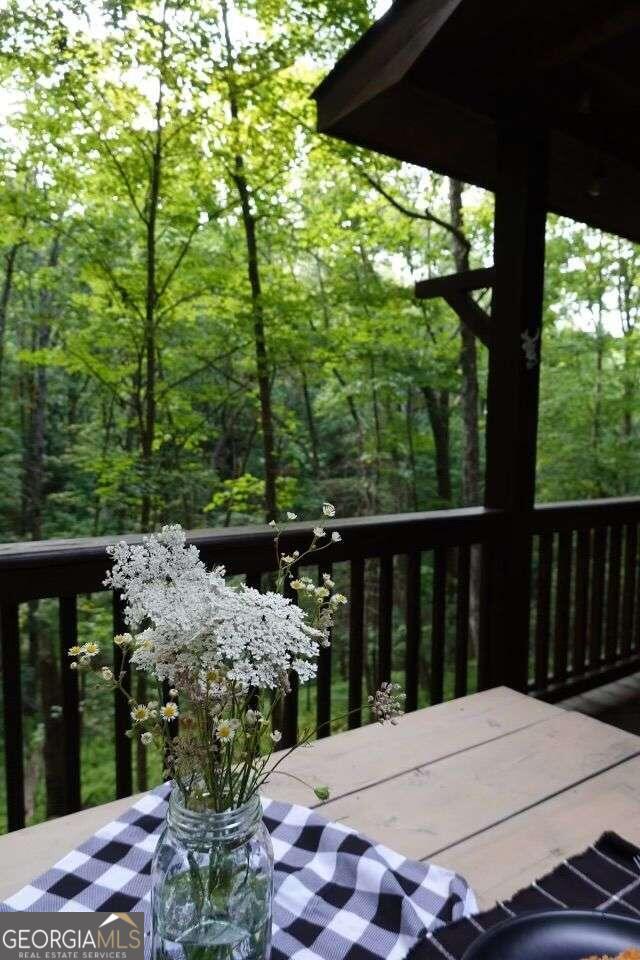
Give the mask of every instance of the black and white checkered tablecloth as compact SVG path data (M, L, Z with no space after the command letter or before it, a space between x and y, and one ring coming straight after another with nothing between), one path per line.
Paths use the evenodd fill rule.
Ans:
M431 932L413 948L409 960L461 960L467 949L483 932L512 917L529 912L554 911L565 908L600 911L640 919L640 849L612 832L607 832L584 852L563 861L553 871L519 892L508 901L499 903L492 908Z
M476 909L475 897L464 880L450 871L431 864L411 861L339 823L326 821L309 808L264 800L264 818L273 843L275 858L275 893L272 960L401 960L415 943L429 931L465 916ZM165 817L167 786L147 794L117 820L106 825L80 847L66 855L53 868L0 905L1 910L58 911L145 911L148 919L150 862ZM147 957L151 945L147 922Z

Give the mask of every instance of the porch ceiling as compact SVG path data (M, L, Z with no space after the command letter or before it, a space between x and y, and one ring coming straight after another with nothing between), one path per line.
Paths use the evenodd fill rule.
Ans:
M640 72L636 69L640 47L640 4L635 0L515 0L397 0L392 9L347 52L315 92L320 131L492 190L496 186L496 121L503 106L550 131L549 209L640 243Z

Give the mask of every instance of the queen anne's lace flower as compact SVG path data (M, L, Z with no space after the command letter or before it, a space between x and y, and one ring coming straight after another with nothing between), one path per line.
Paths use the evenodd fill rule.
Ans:
M108 551L113 558L113 567L105 582L109 586L122 591L125 601L125 618L134 631L143 627L133 642L132 663L161 682L168 681L179 689L185 677L198 677L202 670L220 670L222 678L244 687L284 688L289 670L296 670L302 683L316 675L316 660L324 633L309 626L304 611L289 599L272 592L263 594L247 586L232 588L225 583L223 567L207 571L194 546L187 546L184 531L178 526L163 527L160 534L145 538L141 544L118 543ZM220 696L222 692L219 687L213 694Z

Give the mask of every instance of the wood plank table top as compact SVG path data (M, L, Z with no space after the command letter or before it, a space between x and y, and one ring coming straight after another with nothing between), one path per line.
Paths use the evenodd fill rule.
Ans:
M370 726L331 737L300 749L282 766L297 777L330 787L332 799L321 806L304 786L286 776L275 776L266 792L271 797L318 807L321 815L343 822L412 858L434 860L463 874L473 887L483 908L508 897L563 859L581 850L610 828L640 845L640 738L583 715L549 705L502 687L408 714L395 726ZM0 899L9 896L129 806L133 798L127 798L0 837Z

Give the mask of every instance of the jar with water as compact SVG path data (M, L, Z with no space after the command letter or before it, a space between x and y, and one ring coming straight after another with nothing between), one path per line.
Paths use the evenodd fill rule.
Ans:
M218 812L208 810L196 811L188 809L178 788L174 787L170 797L167 820L153 859L151 877L151 899L153 934L153 960L264 960L269 956L271 940L273 874L273 852L269 835L263 823L261 802L257 794L239 808Z

